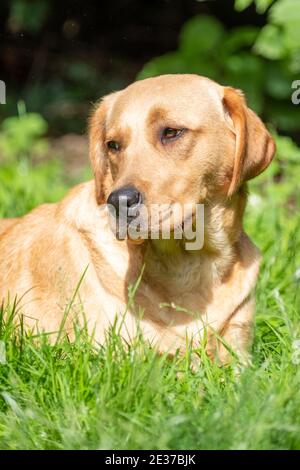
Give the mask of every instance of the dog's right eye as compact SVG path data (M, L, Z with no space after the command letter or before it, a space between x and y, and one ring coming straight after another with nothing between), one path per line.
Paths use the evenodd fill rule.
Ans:
M167 127L163 129L161 136L161 142L164 144L168 142L169 141L173 141L183 134L186 129L182 128L173 128Z
M107 144L106 143L108 149L115 152L119 151L121 147L119 143L117 141L111 140L112 141L108 141Z

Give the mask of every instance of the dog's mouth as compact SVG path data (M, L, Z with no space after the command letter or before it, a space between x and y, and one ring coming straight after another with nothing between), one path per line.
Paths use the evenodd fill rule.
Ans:
M122 240L126 239L134 244L141 244L150 239L158 240L162 239L166 240L171 239L184 239L186 232L195 228L196 216L196 204L188 204L183 207L181 204L175 203L173 204L153 205L150 209L145 206L139 206L136 214L121 218L110 217L110 226L117 239Z

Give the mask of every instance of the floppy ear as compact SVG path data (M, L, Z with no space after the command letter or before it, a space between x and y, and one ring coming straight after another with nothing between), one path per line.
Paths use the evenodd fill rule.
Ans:
M231 129L234 133L236 138L235 152L233 166L233 172L230 185L228 191L228 196L231 196L239 187L244 182L260 174L271 162L276 149L274 141L260 119L253 111L248 108L242 92L229 87L224 88L223 104L225 112L232 122Z
M89 154L95 179L96 195L97 204L101 204L105 202L104 186L106 177L110 177L109 172L110 174L109 166L106 154L106 149L104 144L106 128L106 116L112 104L112 96L117 94L113 93L103 98L96 106L96 108L89 121Z
M89 121L89 154L95 179L96 195L97 204L100 204L104 202L104 191L103 184L107 169L107 160L103 143L105 130L105 126L106 104L104 100L98 104Z

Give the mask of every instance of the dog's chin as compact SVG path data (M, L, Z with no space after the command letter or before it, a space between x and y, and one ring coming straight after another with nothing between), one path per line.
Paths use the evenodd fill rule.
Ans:
M192 211L183 218L181 217L173 218L175 217L165 217L164 219L160 219L157 224L148 225L146 220L139 219L139 223L137 227L135 224L135 220L126 223L122 227L118 226L117 231L112 230L118 240L128 240L129 243L136 245L141 245L148 240L171 240L184 238L184 230L192 226L194 222L194 212Z
M162 225L161 220L158 224L145 228L140 232L136 232L132 234L129 229L127 236L130 243L141 244L148 240L152 239L163 240L180 238L184 238L184 230L192 226L194 222L194 214L192 211L189 215L184 218L179 218L176 220L172 219L168 220L164 220L164 222Z
M149 232L160 239L165 237L169 232L171 237L172 238L176 238L176 234L183 233L184 230L192 226L194 222L195 216L194 212L191 212L183 218L181 217L174 219L174 217L166 219L162 222L155 226L151 227Z

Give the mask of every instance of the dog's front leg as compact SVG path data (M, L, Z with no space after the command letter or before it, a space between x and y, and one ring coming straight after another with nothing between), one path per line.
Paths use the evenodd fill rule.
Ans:
M253 337L253 315L255 304L253 295L251 295L240 305L218 333L214 332L210 332L208 336L207 351L208 355L214 360L223 364L231 363L235 358L244 364L249 364L251 356L249 350Z

